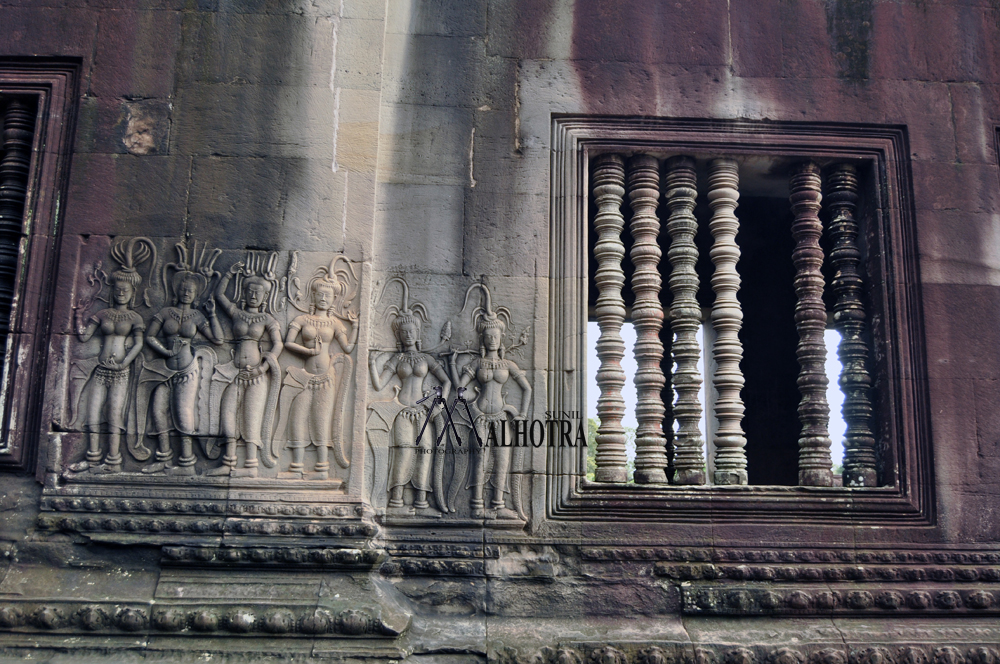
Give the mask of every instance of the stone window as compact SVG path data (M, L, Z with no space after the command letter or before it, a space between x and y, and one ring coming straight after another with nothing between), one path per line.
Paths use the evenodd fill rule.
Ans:
M3 349L0 398L3 409L3 430L0 439L0 469L30 470L41 409L39 376L44 376L44 344L37 341L48 337L54 293L51 280L59 226L57 218L66 185L75 104L77 93L79 62L66 60L0 58L0 345Z
M929 491L922 346L915 288L916 267L905 128L772 123L558 118L554 121L551 339L576 340L549 346L558 380L550 381L549 408L565 411L584 402L586 344L584 330L589 319L599 325L598 413L595 482L584 478L585 456L554 453L549 463L569 472L549 475L552 515L590 514L595 500L636 501L669 520L673 499L686 510L699 510L690 498L701 496L738 513L748 497L769 494L767 511L824 509L822 495L868 496L864 514L925 513ZM839 331L845 423L843 487L831 471L824 333L828 327ZM633 483L627 483L622 358L626 350L620 334L623 324L634 325L637 402Z

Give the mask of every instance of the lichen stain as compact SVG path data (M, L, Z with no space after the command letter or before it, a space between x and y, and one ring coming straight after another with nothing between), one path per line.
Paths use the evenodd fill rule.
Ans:
M826 6L827 28L838 69L839 76L844 79L865 82L869 79L870 51L874 5L874 0L828 0Z

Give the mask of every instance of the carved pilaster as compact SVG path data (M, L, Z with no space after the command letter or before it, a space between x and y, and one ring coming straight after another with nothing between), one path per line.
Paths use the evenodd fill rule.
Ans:
M705 484L704 442L699 428L702 411L699 394L702 381L698 366L701 351L698 336L701 323L701 308L696 298L699 280L695 267L699 254L694 240L697 230L697 221L693 212L697 198L695 163L691 157L673 157L667 163L665 177L665 195L670 211L667 227L671 240L668 255L672 268L669 282L673 297L671 308L671 326L675 337L672 350L675 367L672 380L676 398L673 410L678 426L674 442L674 484Z
M717 433L715 439L716 448L714 482L720 485L747 484L745 445L746 441L741 424L745 407L739 394L745 382L740 367L742 347L738 334L742 324L742 311L737 295L741 281L736 266L741 253L735 240L740 224L734 213L739 196L738 187L739 179L737 162L731 159L714 159L710 166L708 199L713 212L709 227L714 239L710 255L715 266L712 283L716 298L711 315L716 337L713 352L717 367L714 377L714 383L718 396L716 404Z
M8 101L3 111L2 158L0 162L0 356L3 352L9 328L10 311L13 298L20 241L22 236L22 221L26 196L34 123L34 115L31 104L24 100L15 98Z
M794 219L792 230L795 246L792 257L796 274L794 284L797 300L794 318L800 339L796 352L800 368L797 384L800 392L799 417L802 427L799 443L799 484L806 486L832 486L830 446L831 442L828 431L829 409L826 397L828 381L825 371L826 350L824 340L826 313L823 297L824 280L822 275L823 253L819 243L823 227L818 216L822 199L820 169L815 163L807 162L798 166L790 182L790 198Z
M596 438L597 450L595 480L603 482L623 482L627 481L626 462L625 433L621 422L625 412L625 405L621 392L626 376L620 364L626 349L620 333L626 312L621 291L625 280L622 262L624 255L624 245L621 238L624 222L621 208L624 192L624 160L620 155L608 154L596 158L593 173L593 191L598 209L594 224L598 237L594 250L595 258L598 264L595 280L599 292L596 308L596 315L601 332L597 345L597 354L601 363L597 373L597 381L600 392L597 408L600 424Z
M872 408L869 396L872 380L868 367L869 350L865 341L866 314L861 300L862 280L859 269L861 254L858 244L859 229L856 214L858 199L858 182L856 168L850 164L839 164L831 170L827 185L827 201L831 211L830 235L833 245L830 256L834 274L832 286L836 299L834 310L834 322L842 337L838 350L842 368L839 384L844 395L843 414L846 425L843 486L877 486L875 444L872 428Z
M659 161L654 157L643 154L630 158L628 165L628 192L633 213L630 225L633 243L630 254L635 270L631 281L635 298L632 315L637 337L635 348L637 401L636 463L635 482L644 484L666 483L666 440L661 427L665 411L660 393L666 382L660 364L663 354L663 346L658 336L663 323L663 311L659 296L662 283L658 267L662 252L657 241L661 225L655 211L659 200Z

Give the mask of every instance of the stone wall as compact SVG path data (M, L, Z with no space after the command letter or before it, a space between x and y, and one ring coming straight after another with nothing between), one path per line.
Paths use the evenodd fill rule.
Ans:
M54 184L54 274L36 301L51 330L32 388L41 404L22 425L36 452L25 472L5 474L0 527L0 651L4 658L259 661L271 658L622 664L888 663L995 664L1000 658L1000 567L998 365L1000 180L998 170L1000 8L991 2L790 1L412 0L138 0L133 3L0 0L0 95L6 58L30 57L75 68L78 84L67 182ZM746 487L729 493L574 485L587 506L566 510L557 480L583 453L543 447L461 455L457 440L492 433L471 423L499 405L509 409L493 419L502 436L516 418L539 419L580 385L559 354L579 339L560 338L562 315L584 311L559 297L561 279L587 281L558 267L553 230L564 200L559 168L569 149L555 121L566 118L643 123L682 120L745 136L770 125L863 136L874 128L896 137L886 172L901 173L891 215L906 241L892 258L913 268L880 286L908 307L907 338L883 338L881 348L912 351L892 386L920 396L896 430L897 478L873 490ZM425 419L439 433L444 414L412 403L433 385L448 386L448 406L464 379L471 408L459 404L447 455L414 437ZM480 480L509 462L508 492ZM139 331L145 336L127 369L120 366ZM492 397L483 396L498 371L508 376ZM112 452L117 421L121 459Z

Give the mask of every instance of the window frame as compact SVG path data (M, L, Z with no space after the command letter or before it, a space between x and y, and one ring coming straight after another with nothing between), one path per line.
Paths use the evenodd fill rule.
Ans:
M550 263L547 406L549 410L585 410L586 360L588 198L591 157L603 152L715 153L719 156L760 155L809 158L862 160L873 164L878 197L877 234L882 259L869 262L869 275L878 298L869 314L878 366L873 369L886 393L879 398L881 425L889 444L883 458L892 478L888 486L857 489L839 487L620 485L586 481L586 450L548 450L545 490L546 519L553 521L640 521L657 523L754 522L838 524L930 525L935 520L926 367L908 142L905 126L582 116L565 115L552 117Z
M41 482L46 464L36 462L44 402L42 386L46 371L55 286L54 273L60 240L61 222L66 195L82 63L79 58L1 57L0 62L0 95L33 96L37 99L35 124L15 288L10 317L10 332L4 354L4 363L0 381L0 406L4 410L0 438L0 471L33 472Z

